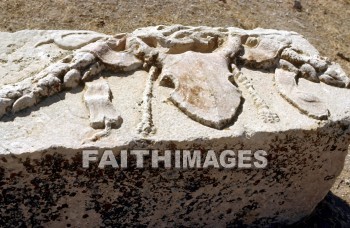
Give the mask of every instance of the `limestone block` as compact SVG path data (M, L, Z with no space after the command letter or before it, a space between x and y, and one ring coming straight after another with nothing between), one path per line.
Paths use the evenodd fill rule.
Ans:
M13 224L32 224L44 226L60 226L64 220L95 226L200 226L255 225L260 227L294 223L308 215L325 196L342 170L350 139L350 79L340 66L324 57L301 35L294 32L265 29L244 30L232 27L194 27L178 25L166 26L160 25L136 30L128 34L107 35L89 31L50 31L30 30L11 33L0 32L0 51L3 62L0 67L0 183L4 197L0 198L1 217ZM107 150L112 150L118 162L122 150L158 150L162 156L168 149L174 157L177 150L198 150L204 163L208 154L216 158L222 167L168 168L150 168L152 156L145 156L145 169L135 168L135 158L131 154L130 167L125 169L112 167L100 169L97 162L91 162L91 168L83 168L82 154L85 149L97 149L100 156ZM266 151L267 166L262 168L238 168L239 150ZM231 168L223 168L220 156L225 149L234 151L236 162Z

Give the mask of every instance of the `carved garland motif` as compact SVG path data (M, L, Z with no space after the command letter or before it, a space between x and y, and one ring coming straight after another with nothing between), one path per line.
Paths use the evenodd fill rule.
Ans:
M35 45L35 49L52 42L62 49L75 50L73 54L46 68L38 74L12 85L7 85L0 89L0 117L9 112L14 113L37 104L40 100L66 89L70 89L84 83L87 87L84 97L90 116L91 127L95 129L105 129L89 139L94 141L109 134L112 127L118 128L122 123L122 119L118 111L112 106L110 87L105 79L96 77L103 71L126 72L142 68L150 73L144 92L142 120L138 127L138 132L144 135L154 132L152 117L152 92L155 80L159 77L160 85L173 88L170 99L181 111L194 120L204 125L217 129L222 129L229 125L237 114L242 102L241 93L235 85L247 90L263 121L272 123L280 121L278 115L272 112L266 103L255 90L253 86L239 70L243 66L255 69L275 71L275 85L281 96L309 117L323 120L328 118L329 112L324 103L317 97L298 88L297 78L301 77L313 82L322 82L336 87L350 88L350 81L340 66L323 58L300 45L293 45L292 36L301 36L295 33L279 32L267 30L249 31L226 28L176 26L161 26L139 29L132 33L105 37L86 32L73 32L57 37L49 38ZM80 39L70 39L74 35Z

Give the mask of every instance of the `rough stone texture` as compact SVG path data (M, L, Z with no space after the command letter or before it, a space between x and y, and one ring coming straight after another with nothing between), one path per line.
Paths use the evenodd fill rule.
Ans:
M89 110L90 122L90 126L95 129L104 129L104 130L93 135L90 139L91 141L95 141L102 137L109 136L112 127L118 128L122 123L122 119L119 114L116 110L111 102L111 92L108 84L106 80L101 78L92 82L86 83L87 89L84 95L84 100Z
M78 86L81 78L81 76L80 72L76 69L73 69L68 72L67 73L64 77L64 86L68 88L73 88Z
M0 45L1 53L7 53L5 64L0 65L0 114L4 115L0 122L1 182L5 196L0 202L4 207L2 224L9 220L15 224L28 223L56 225L66 219L85 224L83 219L70 216L87 211L82 217L89 220L91 225L186 225L217 225L258 224L263 226L280 223L291 224L308 215L325 196L342 169L349 143L350 101L349 79L338 65L323 58L299 33L259 29L248 31L236 28L189 27L177 26L159 26L139 29L130 34L111 36L85 31L22 31L14 33L0 33L3 41ZM210 169L170 170L158 169L99 170L95 167L86 170L80 167L82 148L108 148L117 151L121 149L199 149L204 152L212 148L217 152L227 149L264 150L268 152L268 167L264 169ZM123 121L118 121L118 129L111 129L99 119L108 132L91 140L91 136L102 132L90 126L92 114L110 113L111 109L115 119L119 119L118 110ZM94 83L102 93L93 101L89 100ZM79 71L73 78L72 71ZM90 110L85 107L84 97Z
M239 92L236 87L229 82L228 77L231 75L227 65L227 59L223 53L198 53L190 51L180 55L171 55L164 60L164 67L162 70L162 80L171 80L175 87L174 91L170 96L171 101L179 107L182 111L195 120L205 125L220 129L224 128L232 119L236 114L241 102L241 97Z

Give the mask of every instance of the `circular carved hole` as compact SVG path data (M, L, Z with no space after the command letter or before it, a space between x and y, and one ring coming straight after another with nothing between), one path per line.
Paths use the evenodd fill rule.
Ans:
M167 75L165 75L160 82L160 85L168 88L172 88L175 89L175 85L173 79L172 80L171 76Z

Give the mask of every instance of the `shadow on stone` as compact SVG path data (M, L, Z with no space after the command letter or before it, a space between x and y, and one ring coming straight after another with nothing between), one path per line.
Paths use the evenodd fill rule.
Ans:
M288 227L292 228L296 227L300 228L315 227L349 227L350 223L350 205L346 202L331 192L329 192L324 199L317 206L311 215L307 217L301 221Z
M298 222L291 225L285 225L274 222L274 219L265 218L255 222L252 226L244 225L243 221L234 221L226 227L235 228L264 227L277 228L299 228L322 227L326 228L331 227L349 227L350 221L350 205L346 202L331 192L329 192L326 196L316 207L312 214Z

